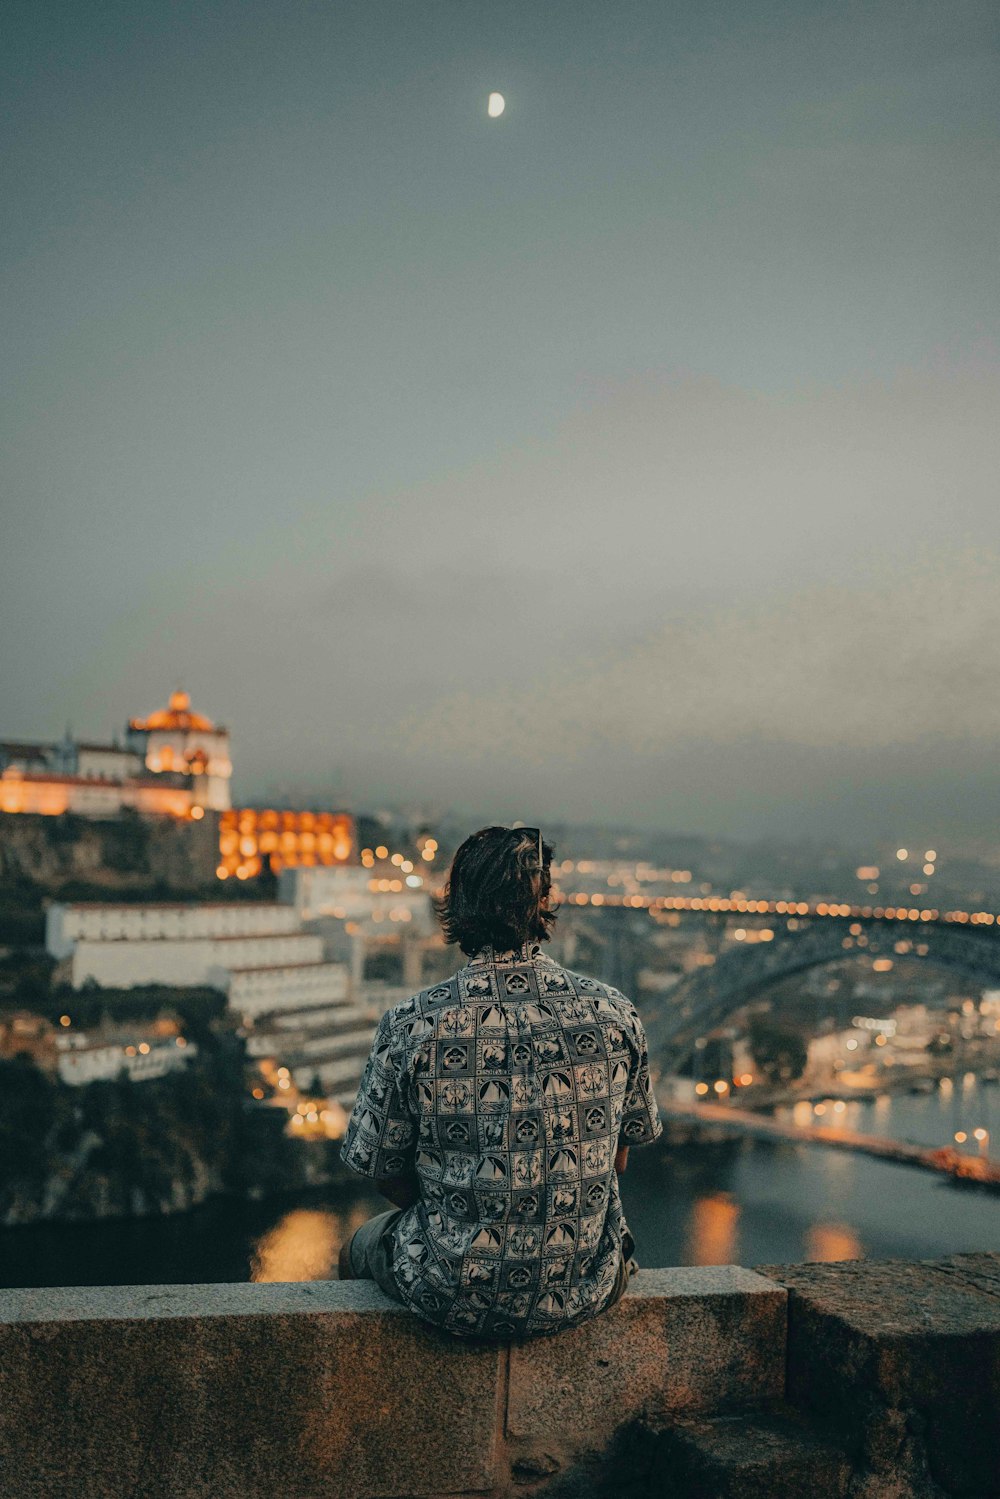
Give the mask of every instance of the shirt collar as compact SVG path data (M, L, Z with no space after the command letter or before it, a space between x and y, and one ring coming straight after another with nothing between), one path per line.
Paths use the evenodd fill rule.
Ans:
M532 962L544 958L538 941L530 941L511 951L499 951L491 946L484 947L469 960L469 966L501 965L510 966Z

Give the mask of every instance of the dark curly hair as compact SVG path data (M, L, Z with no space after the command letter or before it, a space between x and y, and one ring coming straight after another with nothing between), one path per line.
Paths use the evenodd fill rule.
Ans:
M538 830L489 826L473 834L461 844L454 856L444 891L435 901L435 908L447 943L455 943L470 957L487 946L503 952L515 950L531 941L547 939L557 916L550 907L552 846L541 840L542 858L540 865Z

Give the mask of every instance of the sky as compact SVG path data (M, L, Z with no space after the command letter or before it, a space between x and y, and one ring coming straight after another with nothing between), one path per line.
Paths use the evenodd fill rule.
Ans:
M1000 621L997 10L990 1L650 0L208 0L9 0L2 72L2 448L0 737L104 736L185 685L197 706L231 728L238 797L456 810L491 820L571 819L734 836L1000 840ZM492 89L508 100L500 120L485 115Z

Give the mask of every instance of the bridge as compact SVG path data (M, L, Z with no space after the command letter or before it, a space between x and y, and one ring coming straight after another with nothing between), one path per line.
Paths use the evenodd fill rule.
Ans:
M685 976L664 999L658 1013L644 1017L651 1052L666 1070L679 1068L689 1056L698 1038L715 1028L760 993L781 980L851 956L905 956L959 972L973 984L1000 987L1000 914L986 911L943 910L916 906L875 906L849 903L721 897L651 896L573 892L561 896L566 906L606 909L621 916L630 911L694 913L748 918L742 941L725 950L709 964Z
M713 914L779 915L788 918L852 919L890 923L930 921L950 926L1000 927L1000 913L986 911L944 910L910 905L888 906L820 901L810 902L791 899L755 899L742 896L651 896L596 892L572 892L558 891L559 898L568 906L620 908L654 911L695 912Z

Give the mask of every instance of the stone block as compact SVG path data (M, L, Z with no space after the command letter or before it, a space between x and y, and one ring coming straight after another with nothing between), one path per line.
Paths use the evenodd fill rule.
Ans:
M641 1270L618 1305L592 1321L558 1335L511 1347L506 1428L514 1439L551 1438L554 1432L574 1446L598 1445L625 1423L649 1411L713 1411L751 1406L780 1395L785 1383L785 1291L756 1273L734 1266Z
M300 1499L362 1499L489 1490L494 1482L503 1350L465 1345L427 1328L369 1284L321 1284L92 1288L0 1293L0 1494L29 1499L265 1499L288 1492Z
M1000 1296L996 1295L995 1256L953 1256L941 1263L889 1261L771 1267L770 1273L789 1289L788 1328L788 1398L831 1423L873 1469L889 1471L906 1464L951 1492L993 1492L996 1481L996 1435L1000 1396Z
M959 1281L976 1289L984 1294L1000 1298L1000 1253L985 1252L958 1254L927 1262L937 1273L954 1276Z
M711 1495L713 1499L801 1499L805 1496L820 1496L824 1499L844 1499L851 1477L851 1466L845 1454L809 1429L793 1412L775 1411L752 1416L728 1416L709 1418L688 1418L665 1425L655 1432L654 1458L648 1488L649 1498L677 1499L683 1495Z

